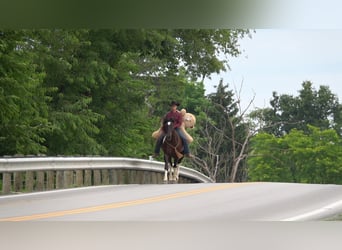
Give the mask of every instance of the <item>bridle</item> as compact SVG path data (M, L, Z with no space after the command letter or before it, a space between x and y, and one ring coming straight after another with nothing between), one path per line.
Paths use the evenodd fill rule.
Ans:
M166 124L167 128L167 132L165 137L166 141L171 141L172 139L173 122L171 121L167 121Z

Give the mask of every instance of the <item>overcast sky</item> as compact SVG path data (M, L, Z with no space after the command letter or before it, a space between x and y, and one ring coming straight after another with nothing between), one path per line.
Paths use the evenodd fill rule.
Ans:
M301 84L307 80L311 81L316 89L321 85L327 85L333 93L337 94L341 103L342 99L342 29L322 29L324 30L310 29L305 30L299 29L259 29L253 34L251 39L247 38L240 41L240 46L243 52L239 57L230 59L230 64L231 70L219 75L212 75L212 80L205 79L206 94L211 93L216 91L214 85L218 84L220 78L223 78L225 84L229 84L231 90L235 87L239 90L242 83L242 92L241 96L242 104L246 106L255 93L254 107L270 107L269 102L272 97L272 92L275 91L279 94L291 94L296 96L301 88Z

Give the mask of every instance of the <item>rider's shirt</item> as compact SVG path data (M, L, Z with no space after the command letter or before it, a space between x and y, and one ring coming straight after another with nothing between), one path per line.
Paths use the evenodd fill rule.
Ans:
M170 111L166 114L165 119L171 119L171 117L174 121L174 128L177 128L181 126L182 120L182 116L180 112L176 110L177 111Z

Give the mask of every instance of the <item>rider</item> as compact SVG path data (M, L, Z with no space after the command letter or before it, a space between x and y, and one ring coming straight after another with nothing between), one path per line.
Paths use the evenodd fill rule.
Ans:
M177 108L180 104L176 101L172 101L170 104L170 111L164 116L163 120L168 119L173 119L174 121L174 127L176 131L182 140L184 148L184 155L191 158L194 156L192 155L191 155L189 150L188 143L185 136L180 129L180 127L182 123L183 118L181 114L177 109ZM160 150L163 139L165 134L163 133L162 133L157 140L157 141L154 154L155 157L159 155Z

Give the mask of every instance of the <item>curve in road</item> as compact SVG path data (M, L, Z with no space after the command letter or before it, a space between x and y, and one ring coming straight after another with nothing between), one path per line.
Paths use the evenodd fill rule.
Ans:
M218 183L214 184L188 184L166 185L138 185L104 186L18 195L0 197L0 221L28 221L35 220L58 221L216 221L221 220L234 221L282 221L315 220L324 218L342 211L342 186L331 185L296 184L280 183Z

